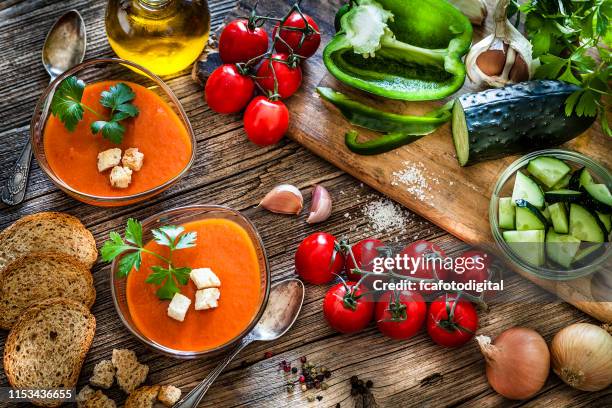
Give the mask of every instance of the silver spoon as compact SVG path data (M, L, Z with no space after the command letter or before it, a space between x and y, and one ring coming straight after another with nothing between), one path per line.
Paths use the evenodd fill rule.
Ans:
M275 340L285 334L293 325L301 309L304 298L304 285L298 279L289 279L277 283L272 286L268 303L261 318L251 332L244 337L241 341L206 378L172 408L193 408L197 406L209 388L219 375L241 350L254 341L270 341Z
M86 30L84 22L80 14L75 10L71 10L60 17L55 23L47 35L42 52L42 62L52 81L62 73L83 61L86 48ZM10 171L0 198L6 205L16 205L22 202L24 198L28 181L32 150L33 149L29 138L14 166Z

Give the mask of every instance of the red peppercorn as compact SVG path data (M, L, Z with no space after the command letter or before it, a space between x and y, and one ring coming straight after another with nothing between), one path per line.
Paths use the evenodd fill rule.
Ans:
M306 382L305 381L305 378L302 374L299 378L299 382L302 383Z

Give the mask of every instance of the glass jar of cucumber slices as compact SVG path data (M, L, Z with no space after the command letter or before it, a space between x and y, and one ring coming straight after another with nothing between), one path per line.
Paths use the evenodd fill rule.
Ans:
M612 252L610 241L612 226L612 174L604 166L579 153L567 150L551 149L530 153L511 164L500 176L494 188L489 209L489 218L493 236L503 255L514 265L541 278L556 280L569 280L584 276L605 268L611 268Z

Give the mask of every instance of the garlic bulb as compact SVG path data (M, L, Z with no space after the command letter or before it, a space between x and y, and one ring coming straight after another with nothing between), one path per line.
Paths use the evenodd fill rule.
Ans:
M494 87L501 87L514 83L525 81L532 77L537 66L532 57L532 44L506 19L506 10L510 0L500 0L495 11L495 31L473 46L466 57L466 64L468 76L472 82L480 85L485 84Z
M583 391L596 391L604 389L612 384L612 335L602 328L588 323L575 323L558 332L553 339L550 347L551 351L553 371L568 385Z
M463 13L464 15L468 17L472 24L479 26L483 24L486 18L487 14L487 6L485 0L449 0L449 2Z
M260 203L260 205L271 212L283 214L299 214L303 207L303 196L297 187L287 184L283 184L275 187L264 197Z
M306 223L312 224L320 222L327 220L330 216L332 211L332 202L331 197L329 193L324 187L319 185L315 185L312 195L312 202L309 216Z

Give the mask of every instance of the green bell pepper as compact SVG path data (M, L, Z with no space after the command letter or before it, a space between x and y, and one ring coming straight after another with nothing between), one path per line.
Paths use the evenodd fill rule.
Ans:
M356 0L354 6L340 18L340 30L324 50L323 58L328 71L339 80L348 85L387 98L412 101L442 99L459 90L464 83L466 70L461 58L468 52L472 38L472 28L468 19L459 11L445 0Z

